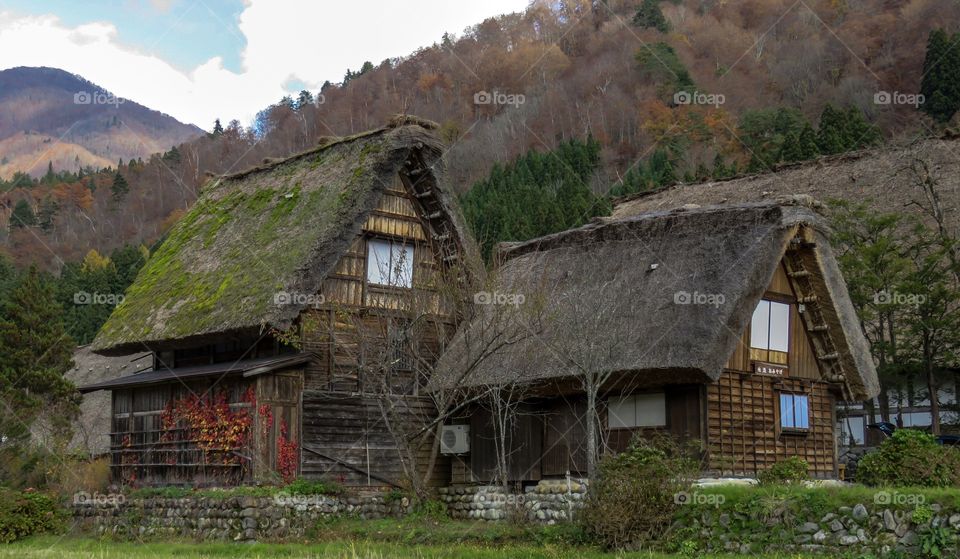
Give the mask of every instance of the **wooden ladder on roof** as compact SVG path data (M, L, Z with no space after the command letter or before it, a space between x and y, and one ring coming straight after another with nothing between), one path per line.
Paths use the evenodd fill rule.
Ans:
M418 209L433 243L437 248L443 263L449 265L458 262L461 253L457 238L451 229L451 225L437 193L434 174L429 171L429 166L419 151L412 151L400 172L401 178L412 195L414 204Z
M815 290L812 279L814 275L807 267L804 258L805 254L812 255L811 249L815 248L816 244L803 238L802 231L798 231L797 235L791 239L784 256L784 261L788 279L796 295L802 323L811 341L824 378L830 382L841 383L845 397L851 397L851 392L841 365L840 354L834 341L824 315L823 306Z

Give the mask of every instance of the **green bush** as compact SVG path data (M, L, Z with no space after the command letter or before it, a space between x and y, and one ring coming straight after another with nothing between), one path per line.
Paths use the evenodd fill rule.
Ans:
M60 523L59 510L54 499L44 494L33 491L20 492L0 487L0 543L9 543L24 537L56 529Z
M299 478L285 486L284 490L293 495L336 495L342 493L343 489L337 484L331 482L318 480L307 480Z
M599 465L596 478L591 484L584 507L578 517L585 530L597 543L606 548L635 549L661 536L683 499L678 498L690 485L690 478L696 470L695 462L684 457L677 446L665 438L652 443L637 438L625 452L604 458Z
M882 443L879 449L863 457L858 464L857 473L857 481L872 486L901 486L944 487L960 485L960 449L938 445L933 435L913 429L900 429Z
M809 479L808 471L809 467L806 461L796 456L792 456L784 460L776 463L770 468L759 473L757 477L760 485L789 485L798 484Z

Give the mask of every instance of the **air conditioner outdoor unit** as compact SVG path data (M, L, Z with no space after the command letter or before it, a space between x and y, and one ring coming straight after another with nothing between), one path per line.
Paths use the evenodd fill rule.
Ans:
M464 454L469 452L469 425L443 425L441 431L440 446L442 455Z

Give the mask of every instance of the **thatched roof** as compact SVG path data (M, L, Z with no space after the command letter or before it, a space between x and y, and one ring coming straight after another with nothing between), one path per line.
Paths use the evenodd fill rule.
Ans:
M151 370L153 363L149 353L143 353L118 357L108 357L96 354L86 345L77 348L73 356L74 367L65 373L65 377L79 387L109 380ZM84 394L80 406L80 416L74 424L73 440L70 445L71 449L95 455L103 454L109 451L109 433L111 429L111 399L109 391L100 393Z
M917 181L926 175L935 181L947 219L954 231L960 230L960 140L953 138L919 140L908 145L890 146L836 156L824 157L814 161L785 166L772 173L753 175L728 180L673 186L652 194L640 194L626 199L616 206L612 215L614 219L691 204L709 205L769 200L782 195L805 194L822 201L841 199L856 203L864 202L882 213L922 212L921 208L929 206L923 191Z
M113 354L131 352L164 345L192 345L219 334L267 327L288 328L304 306L274 303L276 292L317 293L324 278L359 232L368 214L374 209L382 193L401 172L422 196L416 203L431 203L441 217L432 222L443 230L427 232L454 244L469 264L475 261L475 254L450 191L443 181L442 144L431 131L434 125L411 117L398 117L386 127L347 138L324 142L321 146L281 161L270 161L259 167L208 182L192 209L173 227L164 243L148 261L93 343L94 351Z
M803 237L803 256L839 357L840 374L845 378L845 394L857 400L874 396L879 388L874 365L829 245L822 220L809 206L811 201L799 198L770 203L659 212L615 220L601 220L587 226L506 247L491 298L508 304L478 305L477 316L459 331L438 364L439 373L431 385L434 389L514 383L533 383L575 377L582 371L618 373L639 383L659 384L714 381L720 376L792 239ZM682 304L686 297L696 298L704 304ZM521 304L511 298L519 294L525 298Z

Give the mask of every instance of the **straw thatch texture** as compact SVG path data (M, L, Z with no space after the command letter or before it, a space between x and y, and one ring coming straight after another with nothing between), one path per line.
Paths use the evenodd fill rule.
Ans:
M80 414L74 425L74 431L70 449L93 455L107 454L110 445L109 436L111 429L111 394L107 392L98 392L83 395L80 407ZM153 363L146 353L117 357L106 357L92 352L89 346L80 346L73 355L74 367L65 373L65 377L77 386L82 386L146 371L151 370Z
M505 302L510 295L523 294L523 305L479 305L477 317L459 332L440 361L433 389L451 388L451 382L473 386L518 382L523 384L578 376L582 371L626 373L647 384L716 381L735 348L789 243L802 228L808 234L824 227L819 216L804 205L752 204L654 213L617 220L609 220L507 247L494 289ZM824 263L817 272L823 293L837 300L830 308L853 317L841 317L833 312L831 333L842 353L850 391L859 397L873 394L877 387L876 374L831 253L822 249L826 237L819 237L813 260ZM485 346L476 339L508 330L527 333L526 337L510 332L511 342L481 360L470 349ZM470 373L462 383L458 372L469 369ZM863 351L866 357L849 355Z
M930 206L922 189L918 185L918 172L933 179L940 194L945 216L953 231L960 231L960 139L923 139L907 146L891 146L839 156L826 157L810 162L787 166L774 173L760 174L728 180L669 187L656 193L639 195L626 199L614 208L613 219L692 204L707 205L763 201L782 195L806 194L822 201L841 199L856 203L864 202L883 213L917 212Z
M165 242L150 259L93 342L94 351L111 354L132 352L164 343L197 344L214 334L270 326L286 329L304 306L275 303L276 292L318 293L323 279L359 232L367 215L374 209L385 188L393 182L402 167L419 166L418 177L429 177L435 195L460 247L470 250L464 226L442 181L441 142L428 130L408 119L396 119L388 127L332 142L282 161L271 163L209 183L192 209L174 226Z

